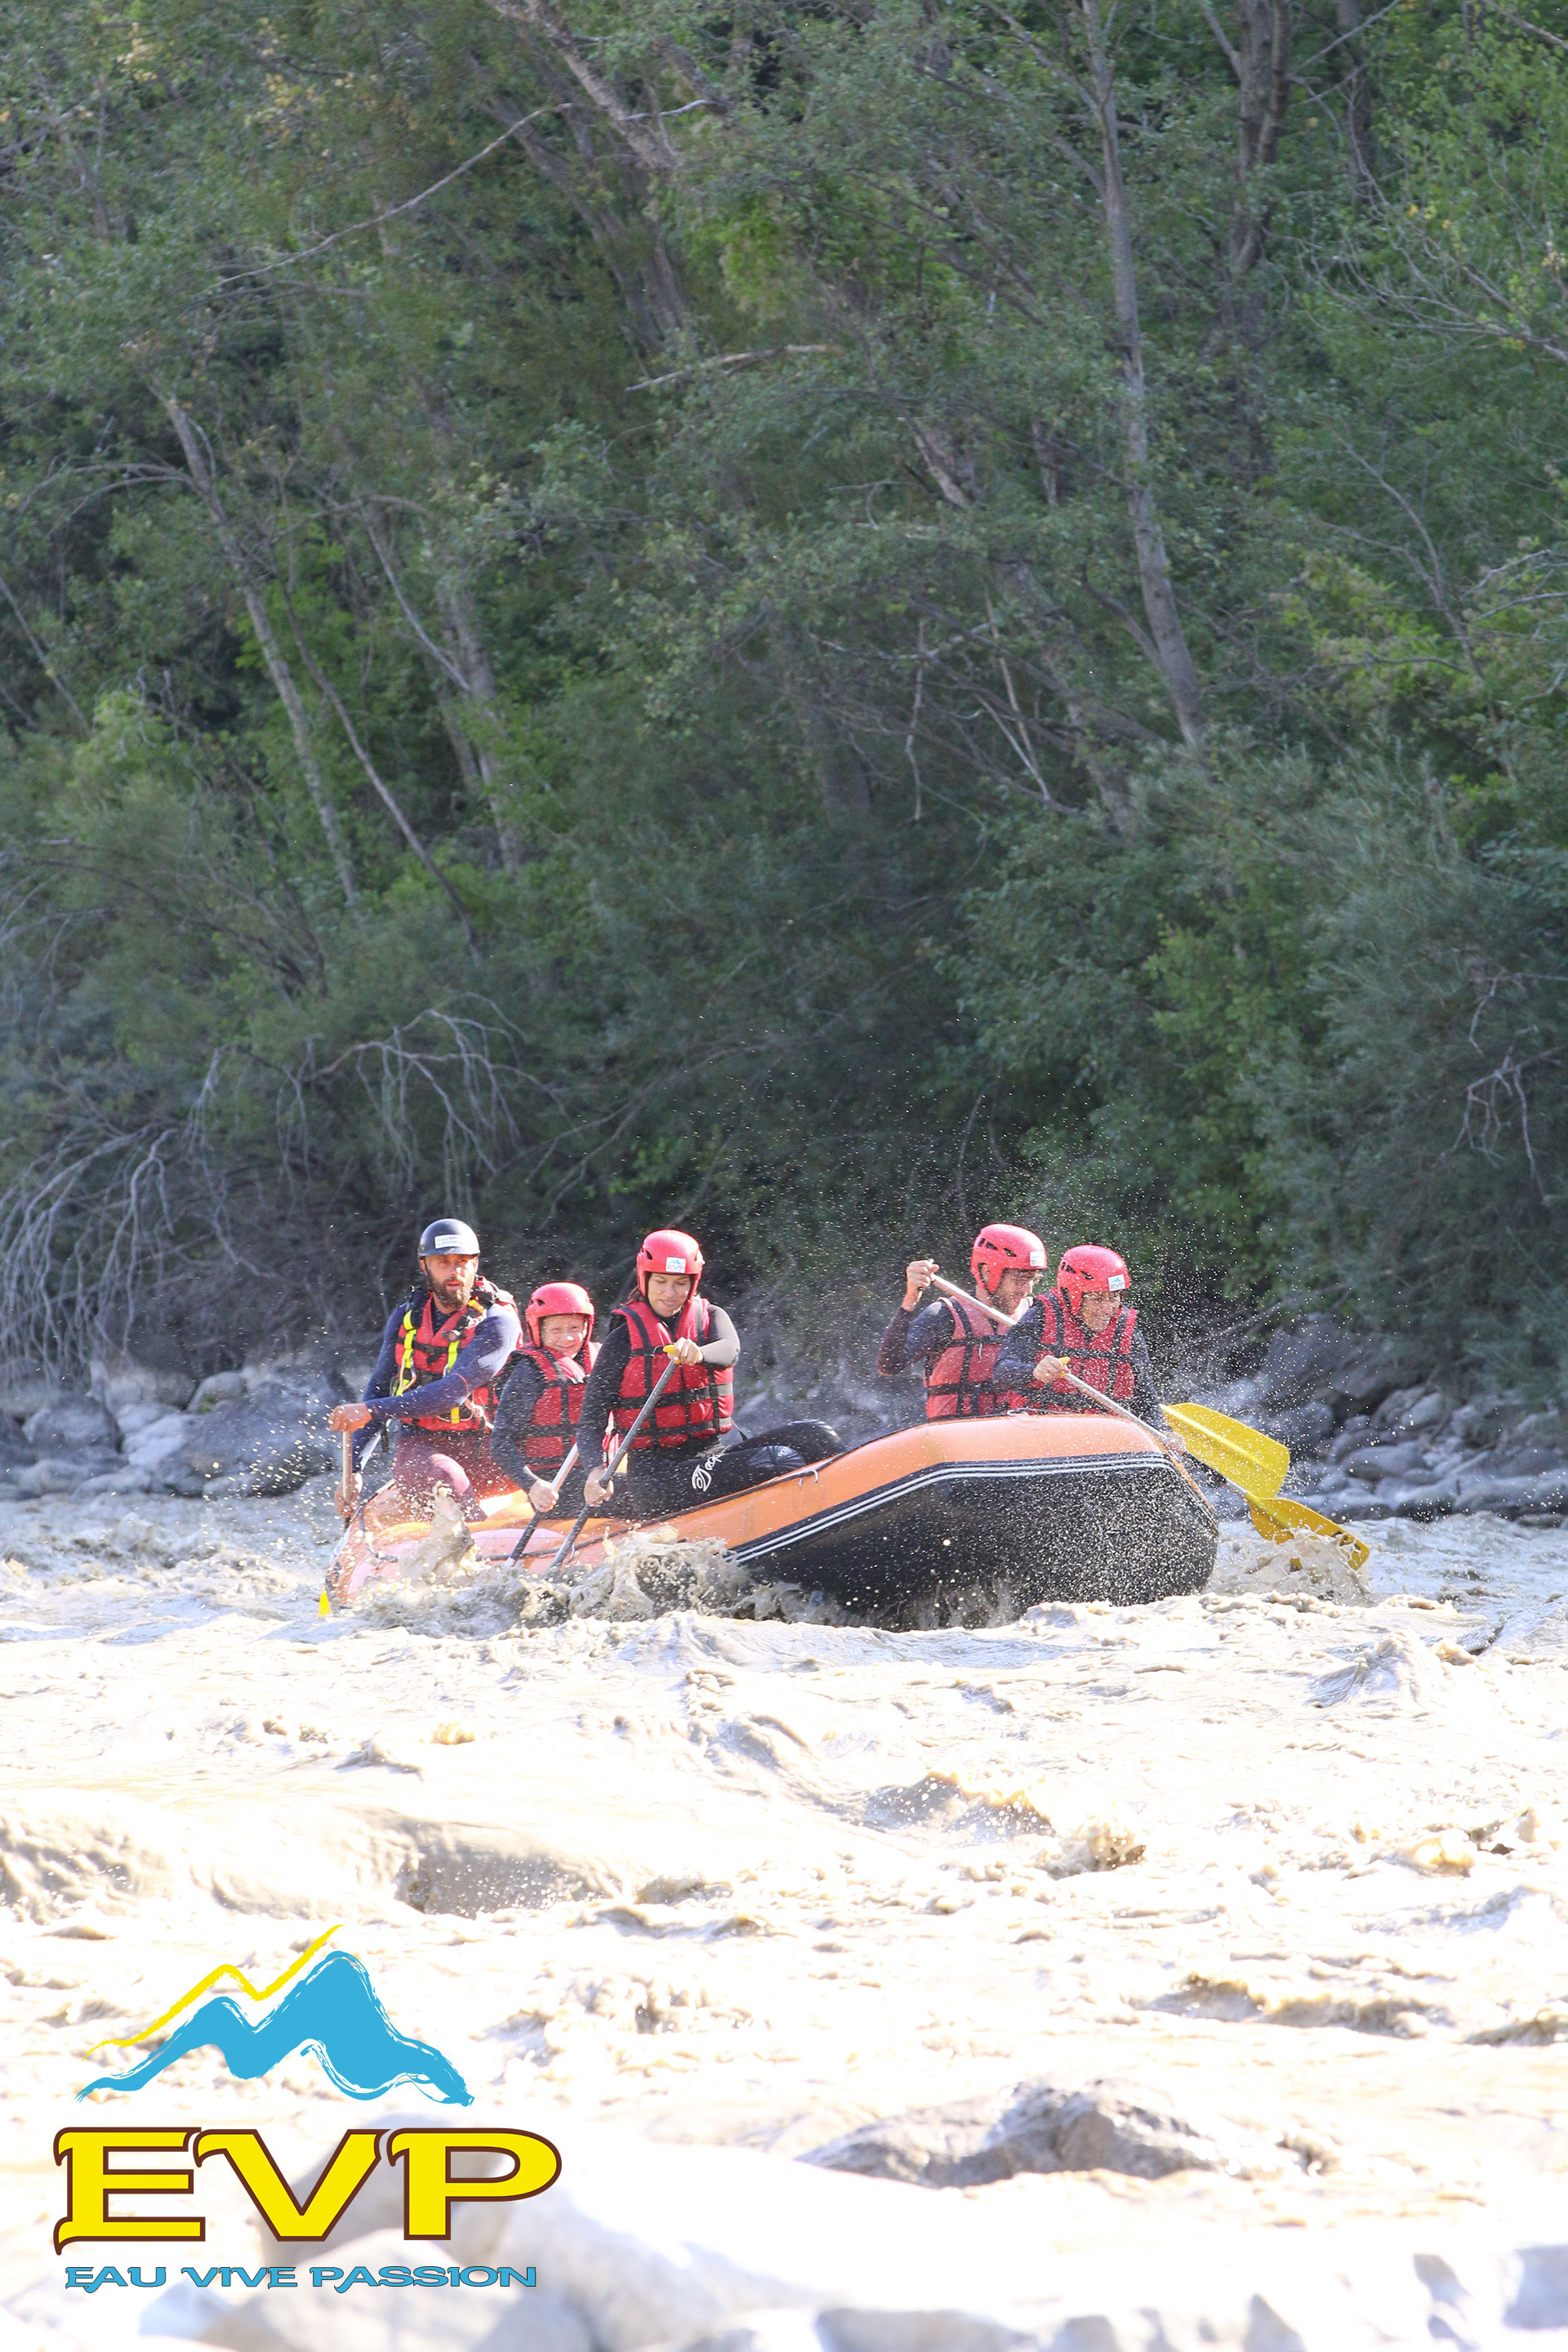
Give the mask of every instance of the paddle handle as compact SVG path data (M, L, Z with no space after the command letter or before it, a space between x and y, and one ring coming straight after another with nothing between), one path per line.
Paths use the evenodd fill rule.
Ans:
M542 1509L536 1507L508 1557L508 1566L515 1561L522 1552L543 1515ZM555 1499L559 1500L559 1490L576 1461L578 1453L578 1444L574 1440L553 1480L547 1482Z
M678 1360L672 1355L607 1467L605 1474L611 1479L617 1474L637 1436L652 1412L669 1381L678 1368ZM584 1506L564 1541L548 1565L547 1573L554 1573L569 1556L594 1507L585 1501Z

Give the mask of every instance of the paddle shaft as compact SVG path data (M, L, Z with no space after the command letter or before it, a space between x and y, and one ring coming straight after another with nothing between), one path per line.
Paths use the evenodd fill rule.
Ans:
M542 1509L536 1507L508 1557L508 1564L514 1562L521 1553L542 1516ZM577 1443L574 1441L573 1445L562 1463L554 1479L547 1482L555 1499L559 1501L559 1488L576 1462L578 1451Z
M672 1355L604 1474L612 1480L619 1470L636 1438L649 1417L678 1367L678 1360ZM562 1546L548 1565L546 1573L553 1573L570 1555L581 1531L594 1507L585 1499L584 1506Z

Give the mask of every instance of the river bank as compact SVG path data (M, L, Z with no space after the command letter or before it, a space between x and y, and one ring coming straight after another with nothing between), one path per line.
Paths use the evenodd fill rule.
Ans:
M1154 2310L1170 2341L1343 2352L1365 2343L1495 2342L1510 2310L1542 2346L1568 2328L1563 2212L1568 1782L1562 1747L1568 1535L1472 1518L1376 1527L1364 1600L1302 1592L1286 1558L1232 1528L1210 1593L1144 1611L1060 1606L991 1630L908 1633L692 1612L467 1633L437 1595L324 1622L315 1606L333 1521L328 1478L280 1498L94 1497L0 1507L6 1652L4 1979L10 2130L0 2297L33 2352L195 2337L237 2347L326 2346L427 2347L1147 2347ZM434 2040L475 2090L475 2116L546 2132L567 2158L563 2184L490 2234L470 2215L463 2259L535 2263L540 2284L510 2322L480 2298L274 2296L240 2288L68 2295L47 2238L60 2200L52 2136L83 2113L120 2120L111 2094L73 2105L104 2034L130 2034L220 1959L263 1981L334 1922L404 2031ZM353 2112L303 2053L248 2088L197 2051L160 2079L174 2105L208 2123L257 2120L297 2171L320 2163ZM204 2179L213 2263L270 2261L239 2204ZM397 2260L389 2210L351 2259Z

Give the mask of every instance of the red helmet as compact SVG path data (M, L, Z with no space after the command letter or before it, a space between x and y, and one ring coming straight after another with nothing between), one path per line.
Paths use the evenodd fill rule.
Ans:
M1075 1317L1079 1313L1085 1292L1107 1293L1119 1297L1128 1290L1130 1280L1127 1265L1118 1253L1099 1245L1078 1245L1064 1253L1058 1265L1056 1285Z
M658 1229L647 1234L639 1246L636 1262L638 1291L646 1298L648 1275L665 1273L690 1277L691 1288L689 1297L694 1296L705 1265L700 1245L694 1237L677 1229Z
M975 1238L971 1255L972 1278L982 1290L994 1290L1002 1273L1011 1267L1044 1271L1047 1264L1045 1244L1037 1234L1020 1226L994 1223L987 1224Z
M581 1286L567 1282L550 1282L538 1286L526 1303L524 1320L529 1340L535 1346L542 1346L542 1326L544 1317L560 1315L586 1316L588 1322L588 1339L592 1336L595 1313L591 1297Z

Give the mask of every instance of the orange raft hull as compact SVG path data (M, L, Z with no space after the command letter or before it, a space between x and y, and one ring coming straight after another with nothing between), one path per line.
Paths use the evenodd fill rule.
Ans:
M1098 1599L1132 1604L1200 1589L1212 1574L1219 1530L1213 1512L1197 1486L1141 1430L1100 1413L927 1423L861 1444L835 1458L677 1516L667 1523L680 1538L718 1540L757 1573L866 1608L957 1595L1005 1578L1021 1608L1041 1601ZM378 1530L373 1561L345 1543L338 1576L345 1598L370 1575L398 1573L399 1559L427 1530L412 1524ZM481 1557L504 1562L531 1514L522 1496L495 1499L469 1532ZM572 1558L574 1570L592 1566L626 1521L590 1520ZM561 1547L567 1523L541 1523L518 1564L542 1571Z

